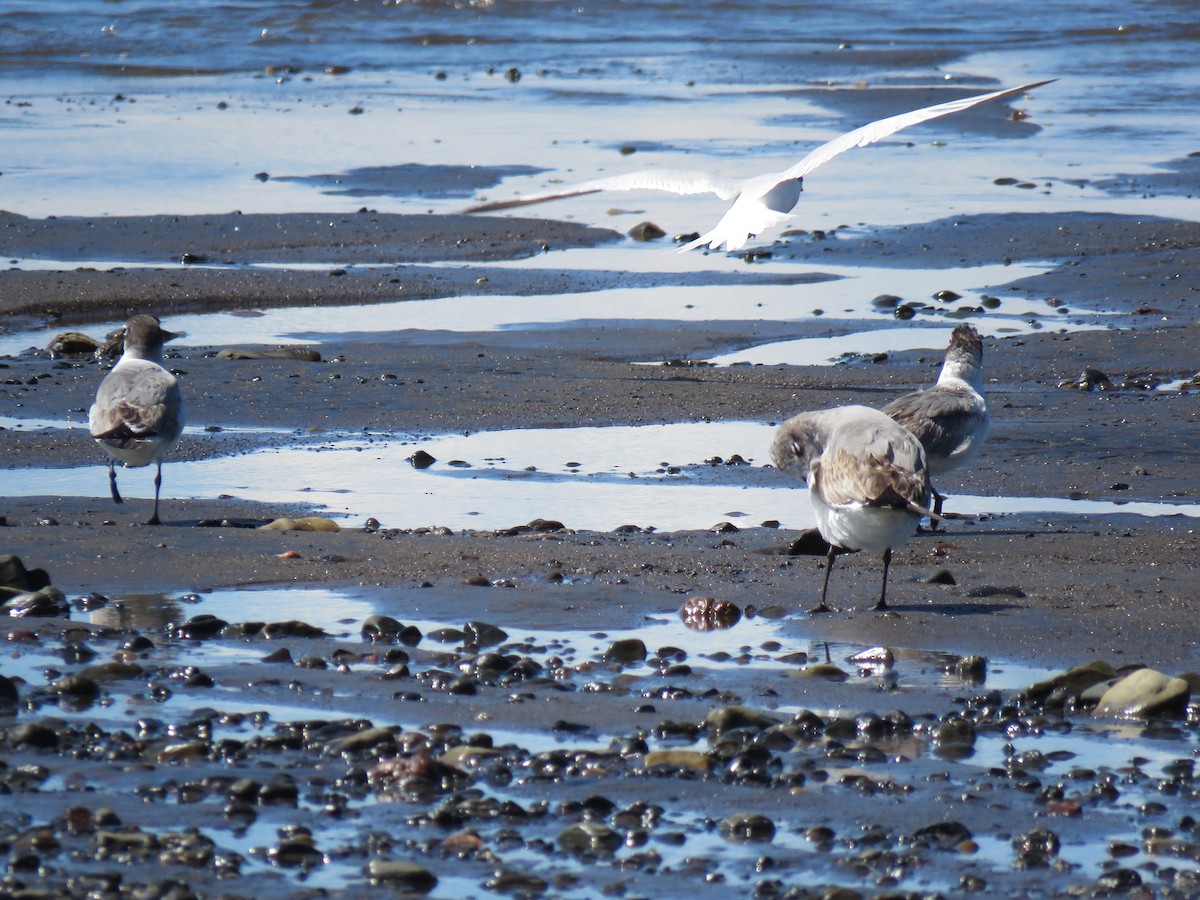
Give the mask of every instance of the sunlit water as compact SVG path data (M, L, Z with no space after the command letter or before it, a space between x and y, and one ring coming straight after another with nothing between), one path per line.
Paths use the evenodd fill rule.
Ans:
M325 443L263 449L232 457L166 463L163 497L215 498L225 495L268 503L301 504L332 514L353 527L374 516L386 527L506 528L539 518L559 520L569 528L607 531L627 524L664 530L704 529L728 520L744 527L775 519L788 529L815 525L807 491L799 481L765 467L774 426L768 423L735 422L549 429L519 429L468 434L401 437L381 435ZM1200 504L1084 500L1050 497L998 497L955 495L947 509L969 515L1020 514L1200 516ZM85 467L23 470L21 478L8 489L11 496L107 496L107 481L102 465ZM119 480L126 497L153 497L153 468L120 470ZM426 469L416 469L408 459L420 449L438 460ZM747 464L727 464L736 454Z
M389 212L454 211L478 194L497 199L563 182L647 167L705 168L737 177L784 168L813 146L871 118L833 87L953 84L975 90L1058 76L1029 103L1029 127L1003 130L1004 112L926 126L848 155L809 177L795 228L895 225L990 212L1096 211L1196 219L1194 197L1149 191L1110 193L1093 182L1116 175L1152 173L1195 150L1200 112L1198 34L1179 4L1143 4L1128 9L1077 2L1025 5L1014 15L946 1L804 5L782 2L679 4L650 0L565 4L544 2L345 4L199 0L184 6L146 0L101 4L52 0L8 3L0 11L0 67L7 101L0 107L0 206L28 217L356 210L363 205ZM374 514L387 526L505 527L542 515L573 527L604 529L630 523L681 529L776 518L793 528L810 522L805 492L762 472L768 425L666 426L655 432L620 431L383 438L165 466L165 496L241 496L308 503L354 525ZM901 327L864 304L881 292L919 301L946 287L967 295L1030 273L1014 265L1004 273L967 269L899 274L863 266L822 284L724 289L670 287L555 298L455 298L344 313L284 311L248 321L227 316L165 317L192 344L320 342L401 329L544 327L576 320L623 318L800 320L816 311L864 323L843 345L802 343L714 357L715 362L823 363L840 353L943 347L948 320L924 331ZM647 218L672 233L710 226L725 208L719 200L644 194L577 198L540 212L623 231ZM1138 754L1156 771L1176 749L1125 730L1096 728L1065 736L981 739L963 769L1002 765L1007 748L1068 749L1090 765L1118 767ZM361 596L267 591L206 595L171 614L234 609L246 617L302 617L350 637L372 604ZM954 496L955 510L1198 516L1195 505ZM625 241L578 256L550 253L515 265L674 271L670 266L745 267L694 255L667 262ZM31 470L4 491L104 497L107 483L100 464L85 469ZM409 164L432 167L426 189L337 190L315 176ZM667 813L692 834L682 849L657 848L673 866L686 854L738 861L744 873L764 848L738 846L699 833L687 808ZM966 318L992 335L1024 330L1038 311L1046 329L1078 325L1007 295L998 311ZM475 191L441 186L438 166L520 167L545 169ZM1005 837L977 834L979 867L1010 870L1013 848ZM1104 842L1064 845L1061 856L1093 879L1103 861ZM307 884L336 890L361 881L360 866L331 864ZM111 713L124 723L146 712L150 701L119 686ZM941 675L934 655L897 663L900 683ZM212 834L220 846L269 846L277 821L266 821L242 843L221 829ZM755 619L728 636L753 649L775 634L775 624ZM248 650L211 641L185 660L251 659ZM37 680L52 661L32 655L6 663L5 672ZM434 897L478 894L479 879L444 877ZM154 711L167 718L186 718L197 702L181 691ZM313 717L303 702L269 702L275 721ZM960 886L921 871L899 883L954 893ZM46 331L3 339L0 354L46 344ZM122 471L122 488L149 497L150 473ZM403 460L418 445L440 458L433 468L417 472ZM702 460L736 451L755 467L707 468ZM22 268L105 264L63 255L51 261L17 260ZM1105 834L1136 842L1141 823L1129 807L1128 821ZM248 711L257 704L228 689L215 705ZM655 641L703 640L655 622ZM602 639L558 634L590 656ZM513 738L540 749L560 738L524 735ZM1036 185L1027 191L995 185L1005 175ZM749 894L754 875L727 887ZM682 466L678 474L657 473L661 462ZM12 259L0 236L0 262ZM1014 668L1013 682L1035 674Z

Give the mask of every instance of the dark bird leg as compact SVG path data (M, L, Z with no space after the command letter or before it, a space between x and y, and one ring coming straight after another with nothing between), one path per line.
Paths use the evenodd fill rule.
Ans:
M118 488L114 464L111 460L108 465L111 495L114 502L117 504L123 503L123 499L120 494Z
M945 497L931 486L932 495L934 500L934 505L933 512L940 517L942 511L942 507ZM939 520L935 518L930 520L930 531L935 532L939 530Z
M155 497L153 514L151 518L147 523L149 525L161 525L158 512L160 487L161 487L161 459L157 461L157 469L154 481L155 489Z
M881 592L879 600L873 609L877 611L889 609L886 602L886 591L888 575L892 552L891 548L888 548L883 555L883 580Z
M810 614L815 614L829 612L830 610L826 603L826 597L830 574L838 551L836 546L831 544L827 556L827 564L821 594L820 604L809 611Z

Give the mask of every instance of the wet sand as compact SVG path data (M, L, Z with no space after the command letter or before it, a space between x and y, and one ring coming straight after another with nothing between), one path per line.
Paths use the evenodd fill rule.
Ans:
M1140 662L1173 674L1200 668L1194 571L1200 548L1195 520L1181 517L1014 515L951 521L946 534L920 534L894 557L889 615L871 614L880 565L859 553L839 561L830 592L834 615L808 618L822 578L822 557L787 554L795 533L768 528L666 534L557 531L421 533L392 530L387 509L369 509L382 529L320 534L193 526L204 520L256 520L312 512L228 499L172 500L170 457L164 469L163 528L141 526L149 505L48 497L6 500L3 549L44 570L65 594L177 593L249 585L319 585L368 593L387 615L448 622L494 621L513 634L568 628L596 632L634 631L649 619L675 619L683 600L700 593L758 609L783 608L782 646L825 640L974 654L1056 670L1102 657L1115 665ZM693 359L811 332L767 322L751 337L742 323L716 321L467 333L397 333L390 341L339 339L321 348L326 361L224 360L190 347L169 362L181 375L193 425L281 427L327 436L372 431L450 431L715 419L776 421L801 410L854 402L876 406L935 377L939 354L907 353L835 367L739 366L720 368L634 365L644 359ZM1069 214L953 221L810 241L798 237L776 253L821 261L870 258L899 266L1049 257L1061 268L1007 287L1071 304L1103 301L1112 330L1033 334L985 341L985 367L994 426L978 464L939 483L952 510L954 493L1194 502L1200 487L1197 393L1135 390L1081 392L1058 386L1090 365L1118 380L1129 373L1186 379L1200 370L1195 312L1200 227L1189 223ZM469 271L421 266L439 260L488 259L618 239L613 234L554 222L393 216L332 249L314 218L281 241L259 216L254 229L212 237L212 217L182 217L170 223L92 220L81 246L78 221L19 221L6 231L5 256L172 258L182 252L233 260L402 261L403 297L447 296L463 289ZM481 687L464 701L429 680L403 683L421 702L398 705L407 730L447 721L553 734L570 725L605 742L668 719L701 720L712 705L880 712L896 706L937 717L960 707L946 692L878 693L853 680L842 685L728 667L717 675L677 676L691 693L674 701L652 675L577 674L563 693L542 682L527 688L535 702L511 702L512 688ZM64 329L152 309L169 328L173 312L397 299L397 285L372 273L252 273L181 266L166 271L5 273L4 312L8 324L50 318ZM593 782L554 779L515 793L528 811L534 796L559 804L600 792L623 808L639 797L717 821L736 808L761 808L792 827L828 820L840 835L879 821L892 837L933 822L960 819L1004 841L1046 820L1011 786L1000 803L976 804L969 780L935 787L942 760L919 755L899 770L914 800L881 807L878 795L810 783L805 796L846 804L837 811L787 807L788 791L768 795L734 776L710 781L712 795L679 802L691 776L629 782L610 769ZM8 415L56 420L85 410L103 371L94 362L59 362L44 355L0 359L0 395ZM278 667L318 716L375 714L397 690L364 661L355 688L335 668ZM80 432L3 432L5 478L19 478L22 467L95 464L97 494L103 493L104 469ZM224 454L297 437L221 433L182 441L176 459ZM675 870L633 865L635 891L674 897L705 878L680 862ZM508 293L563 291L563 275L494 271L480 289ZM243 701L279 702L278 679L255 681L215 662L203 666L222 685L242 684ZM315 809L325 744L290 753ZM869 859L853 874L829 858L814 882L886 885ZM7 633L34 631L33 646L58 647L66 623L51 619L5 622ZM1082 842L1113 832L1104 815L1054 819L1054 827ZM958 890L972 860L962 853L935 857L936 889ZM194 780L241 771L208 750L200 761L163 767ZM132 808L110 793L123 821L149 828L166 823L167 802ZM997 895L1022 893L1048 875L1019 869L988 875ZM558 889L582 892L623 881L618 867L600 866ZM505 845L490 822L453 818L503 858ZM460 859L444 849L425 861L449 885ZM410 796L395 809L371 812L376 826L424 807ZM291 642L292 653L332 658L338 644ZM221 820L220 803L191 806L197 826ZM1057 888L1096 878L1067 868L1052 875ZM9 729L10 768L39 754L16 743ZM261 890L280 883L279 865L254 873ZM464 864L475 887L488 875L479 855ZM447 835L418 828L407 850ZM17 722L54 716L34 704ZM111 634L77 638L108 649ZM217 885L213 867L202 867L201 884ZM560 808L549 839L570 819ZM765 459L765 448L747 447L743 456ZM763 852L791 859L779 842ZM943 569L955 583L929 583ZM513 527L543 515L533 507Z

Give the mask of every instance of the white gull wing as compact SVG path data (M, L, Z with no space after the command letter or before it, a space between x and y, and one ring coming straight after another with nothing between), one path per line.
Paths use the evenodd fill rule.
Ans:
M735 199L743 187L740 182L719 178L706 172L695 170L643 170L564 186L558 190L528 195L513 199L486 203L461 210L462 214L497 211L516 208L548 201L606 191L655 190L684 195L711 193L724 200Z
M788 218L799 197L799 179L846 151L871 144L911 126L967 109L981 103L1013 96L1052 82L1057 79L1049 79L1016 87L955 100L878 120L842 135L816 148L797 163L782 172L757 176L746 181L737 200L713 229L680 248L683 252L705 245L718 250L723 244L731 251L740 249L752 237ZM789 190L784 186L795 182L795 188Z

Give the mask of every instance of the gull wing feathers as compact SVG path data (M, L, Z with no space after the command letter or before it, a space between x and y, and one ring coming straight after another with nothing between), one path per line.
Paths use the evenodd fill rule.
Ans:
M873 143L913 125L964 110L981 103L1013 96L1055 81L1049 79L1016 87L955 100L878 120L842 135L816 148L796 164L781 172L760 175L739 183L694 170L646 170L584 182L564 188L509 200L492 202L467 208L462 213L493 212L602 191L657 190L685 195L707 193L735 202L713 229L680 248L680 253L706 245L714 250L724 246L731 251L741 249L749 239L762 231L787 219L799 198L803 176L848 150Z
M956 388L943 385L931 390L913 392L900 397L885 406L882 410L915 435L931 458L950 458L975 440L982 442L980 432L987 418L986 404L975 392L967 388Z
M695 170L642 170L565 186L559 190L529 195L509 200L491 202L460 210L462 214L496 211L521 207L548 201L606 191L656 190L684 195L711 193L724 200L730 200L737 197L742 187L741 183L716 177L706 172Z
M741 249L749 239L771 226L786 220L799 197L799 180L828 161L851 149L868 145L914 125L967 109L978 104L1019 94L1052 82L1057 79L1049 79L1012 88L955 100L878 120L842 135L817 147L796 164L781 172L761 175L748 180L743 186L739 197L714 228L680 248L681 253L706 245L718 250L724 244L729 251ZM786 185L794 184L795 199L788 206Z
M773 177L779 181L802 177L835 157L848 150L869 145L908 127L943 116L964 110L981 103L1013 96L1050 83L1057 79L1048 79L1012 88L968 97L931 106L878 120L842 135L813 150L799 162L775 176L759 176L764 179Z
M819 461L811 467L816 489L830 506L850 506L901 507L921 515L927 515L931 491L923 450L914 436L891 423L862 419L842 425L832 434Z
M103 382L89 416L90 432L95 439L121 441L163 438L170 442L176 440L182 431L180 389L177 381L171 373L153 363L138 360L144 364L136 367L126 366L112 378L113 373Z

